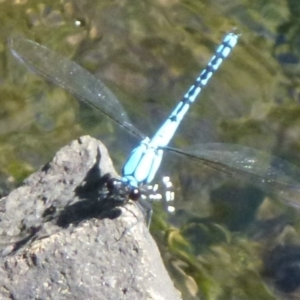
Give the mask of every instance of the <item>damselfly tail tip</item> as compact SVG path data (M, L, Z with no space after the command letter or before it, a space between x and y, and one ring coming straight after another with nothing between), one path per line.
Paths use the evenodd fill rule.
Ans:
M238 37L239 37L243 34L242 33L237 27L233 27L227 34L234 35Z

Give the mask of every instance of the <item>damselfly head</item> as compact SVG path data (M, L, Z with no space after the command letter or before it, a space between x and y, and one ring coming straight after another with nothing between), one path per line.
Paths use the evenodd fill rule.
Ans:
M118 179L111 177L107 177L107 179L106 186L108 191L111 198L113 198L116 203L117 206L122 205L123 205L128 202L129 199L135 201L136 201L140 198L141 194L140 190L136 187L132 187L130 186L126 183L119 179Z

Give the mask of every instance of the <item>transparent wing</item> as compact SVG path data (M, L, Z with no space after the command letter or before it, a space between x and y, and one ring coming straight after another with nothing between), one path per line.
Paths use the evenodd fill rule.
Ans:
M201 164L223 172L235 178L245 180L257 186L268 193L271 193L285 200L290 205L300 208L300 168L284 160L261 151L238 145L213 143L211 144L199 144L186 148L182 150L168 147L166 150L182 155L188 156Z
M132 125L124 109L113 93L98 79L93 75L76 63L58 54L39 44L21 37L17 37L10 40L10 49L13 55L30 69L47 80L63 88L86 103L99 110L106 115L133 134L141 138L146 137L133 125Z

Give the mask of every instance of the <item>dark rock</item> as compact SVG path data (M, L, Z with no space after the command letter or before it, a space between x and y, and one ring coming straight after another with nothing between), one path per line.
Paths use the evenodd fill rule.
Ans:
M142 212L135 204L130 202L123 207L114 207L105 202L105 184L101 180L102 176L107 173L117 176L105 147L98 140L85 136L61 149L50 163L27 179L22 186L11 193L0 201L0 232L1 236L0 299L109 299L113 300L124 299L180 299L179 294L175 289L164 267L156 245L145 225Z

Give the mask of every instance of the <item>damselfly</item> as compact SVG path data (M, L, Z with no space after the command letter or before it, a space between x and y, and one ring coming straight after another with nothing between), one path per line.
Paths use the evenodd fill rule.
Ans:
M126 203L129 198L133 200L140 199L140 187L151 183L161 163L164 150L171 151L195 159L201 163L220 170L234 176L248 180L265 190L274 192L294 205L298 205L293 194L298 194L300 189L295 177L300 178L300 171L286 162L272 156L253 149L235 145L217 144L200 145L183 150L171 148L168 145L184 116L203 88L237 43L239 35L234 32L230 32L225 37L205 69L200 73L195 82L177 105L168 118L158 130L152 139L148 138L131 123L123 107L111 91L98 79L76 63L65 58L43 46L32 41L22 38L11 39L10 48L14 56L26 65L31 70L57 85L67 90L78 98L100 111L115 121L130 133L140 138L141 142L131 153L123 167L121 180L110 178L107 184L108 188L113 196L119 199L119 205ZM294 173L291 175L285 172L292 169Z

